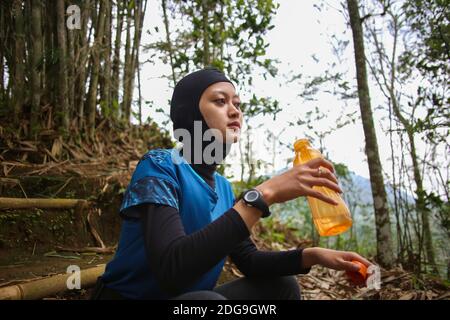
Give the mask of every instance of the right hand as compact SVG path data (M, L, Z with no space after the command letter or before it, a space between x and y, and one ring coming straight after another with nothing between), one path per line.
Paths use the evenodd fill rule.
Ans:
M313 186L323 186L342 194L342 191L338 184L334 171L333 165L328 161L322 158L315 158L303 164L295 166L282 174L274 177L255 187L262 192L264 198L268 205L275 203L280 203L294 199L303 196L310 196L324 201L330 204L335 205L339 204L335 200L320 192L313 189ZM319 166L321 172L319 177Z
M305 248L302 253L302 268L309 268L317 264L336 270L343 270L347 271L354 272L358 271L360 267L352 262L350 261L354 260L359 261L367 267L373 264L372 263L357 253L353 252L335 250L317 247L313 247L311 248Z

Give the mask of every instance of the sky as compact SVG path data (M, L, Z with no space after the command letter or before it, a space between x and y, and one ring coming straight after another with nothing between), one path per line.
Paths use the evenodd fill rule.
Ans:
M359 107L357 99L345 102L341 101L337 97L327 93L318 93L314 101L306 101L299 96L302 86L297 81L286 85L286 76L301 73L305 78L323 75L333 61L338 63L333 69L347 72L349 82L356 85L351 32L340 9L339 1L329 0L325 8L318 10L314 5L315 1L299 1L279 0L280 6L273 20L274 28L268 32L265 39L270 45L267 50L267 57L280 60L278 77L265 79L256 77L253 87L246 91L262 96L269 96L278 100L282 109L275 120L270 116L260 116L252 120L253 127L262 125L252 136L255 158L272 163L274 156L268 144L267 130L272 131L282 144L292 145L296 139L304 137L307 132L305 127L288 127L288 122L304 118L306 112L317 107L329 116L327 120L312 124L317 131L327 130L335 125L336 119L342 111L359 116ZM369 174L364 148L364 136L360 118L355 122L331 133L323 140L323 147L328 158L334 162L346 164L350 170L361 176L368 178ZM169 110L168 102L173 90L167 80L160 76L170 74L170 66L154 59L154 63L145 63L141 69L141 82L143 99L153 101L153 107L143 110L143 120L150 116L163 127L163 121L168 119L166 115L155 113L155 108L163 108L167 114ZM384 168L390 168L390 148L388 136L383 131L380 124L383 113L375 108L385 102L371 82L371 95L381 160ZM144 31L153 30L156 25L162 31L162 11L156 0L149 0L144 26ZM291 165L290 160L294 155L288 147L278 146L275 158L275 167L269 166L266 173L277 171ZM235 178L239 177L240 170L237 144L225 161L231 165L226 174ZM334 34L338 39L349 40L349 45L338 59L332 52L331 38ZM144 32L142 40L143 45L155 41L155 36ZM165 128L171 131L171 122ZM241 94L244 101L248 97Z

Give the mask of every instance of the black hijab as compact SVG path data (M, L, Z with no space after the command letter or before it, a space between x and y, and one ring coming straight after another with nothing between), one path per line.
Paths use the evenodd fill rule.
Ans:
M206 68L191 73L184 77L176 84L171 101L170 116L173 123L173 129L185 129L191 134L191 141L183 141L179 139L183 144L183 148L186 148L186 143L190 143L190 149L193 153L195 143L194 138L202 138L194 135L194 121L201 121L201 132L202 136L209 128L201 114L199 104L201 96L208 87L218 82L227 82L232 83L222 72L214 68ZM200 163L194 163L193 159L187 159L192 168L203 177L209 185L214 185L214 181L213 174L217 166L221 162L220 160L211 164L206 164L202 157ZM213 143L219 144L223 151L223 160L230 151L231 144L226 144L213 138L213 141L197 141L201 146L202 153L207 145ZM183 149L180 151L183 156Z

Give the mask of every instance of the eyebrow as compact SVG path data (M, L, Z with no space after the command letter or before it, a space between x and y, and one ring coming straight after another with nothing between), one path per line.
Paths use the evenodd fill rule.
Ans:
M215 94L213 93L218 94L222 94L228 97L230 95L224 91L220 90L216 90L211 93ZM236 94L232 97L235 98L239 98L240 100L240 97Z

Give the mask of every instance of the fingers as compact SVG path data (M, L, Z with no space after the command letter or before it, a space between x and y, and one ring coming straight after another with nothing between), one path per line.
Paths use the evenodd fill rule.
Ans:
M343 260L341 263L342 269L346 271L355 272L359 271L360 267L360 266L356 264L349 261L347 261Z
M338 202L331 198L318 191L311 188L309 188L306 195L309 196L316 198L332 205L338 205Z
M356 260L362 263L367 267L368 267L373 264L368 260L364 258L358 254L354 252L347 252L345 256L345 260L351 261L352 260Z
M320 166L324 167L328 169L332 172L334 173L335 172L334 167L331 162L328 161L322 158L316 158L304 163L309 167L315 169L319 168Z
M337 185L338 181L335 175L328 169L319 167L320 168L314 169L310 169L311 171L311 175L315 177L324 178L326 178L336 183ZM320 169L320 173L319 171Z
M341 193L343 192L339 185L325 178L311 178L313 179L308 179L308 183L309 182L311 186L321 186L326 187L336 192Z
M308 179L307 183L308 182L310 186L324 186L339 193L343 192L339 185L335 175L328 169L326 168L321 168L321 171L319 175L319 169L304 168L303 171L308 173L314 178Z

